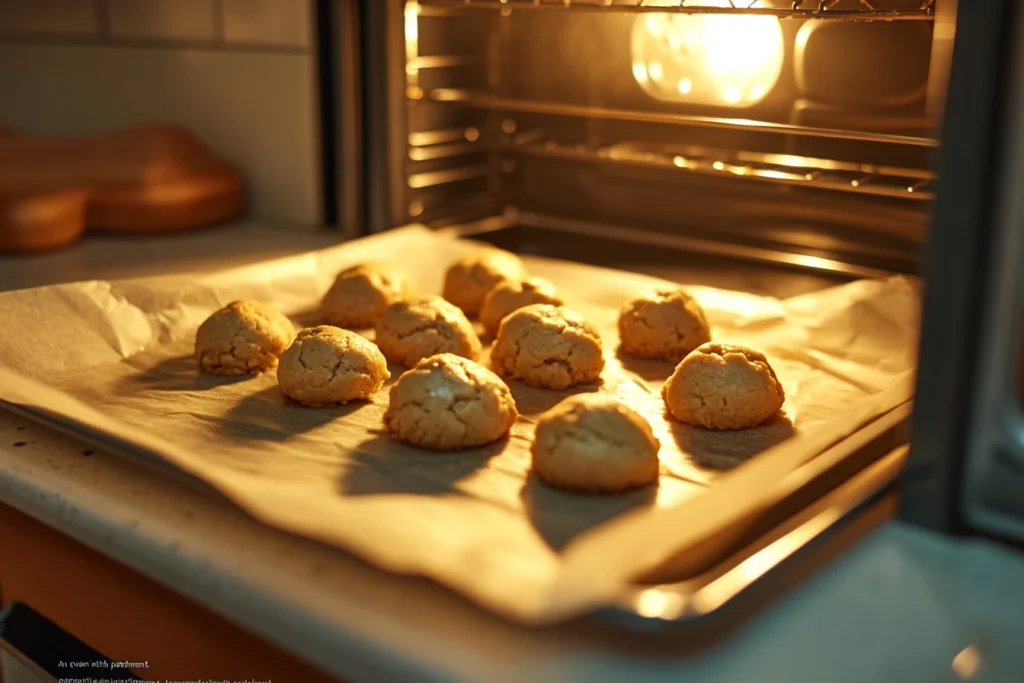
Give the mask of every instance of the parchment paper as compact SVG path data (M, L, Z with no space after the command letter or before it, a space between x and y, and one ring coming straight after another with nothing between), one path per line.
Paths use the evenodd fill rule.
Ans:
M318 252L204 275L71 284L0 294L0 400L65 418L113 436L132 449L156 455L208 483L263 523L349 550L390 571L427 575L504 616L532 624L564 620L614 599L632 580L692 544L755 512L761 499L783 475L842 437L911 397L919 305L918 282L905 278L856 282L784 301L697 286L688 288L707 312L715 340L749 345L766 352L786 391L785 414L758 428L730 433L693 429L666 418L659 392L673 365L617 357L616 316L626 298L667 283L650 277L544 259L526 258L530 272L554 281L570 305L602 331L608 361L601 386L579 390L611 392L645 415L661 441L662 473L658 487L618 496L574 495L553 490L529 477L529 446L536 417L571 393L540 390L509 382L522 416L508 440L486 447L448 454L424 452L389 440L380 429L388 386L369 403L314 410L289 403L279 391L274 373L241 380L200 375L191 355L195 327L212 311L238 297L269 302L303 324L316 323L316 304L340 268L372 258L403 268L421 292L439 292L446 265L475 245L410 227ZM403 368L392 366L393 382Z

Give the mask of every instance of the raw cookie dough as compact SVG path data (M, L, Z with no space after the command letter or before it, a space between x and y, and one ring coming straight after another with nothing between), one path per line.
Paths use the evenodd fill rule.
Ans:
M377 323L376 330L376 342L388 360L411 367L421 359L440 353L451 353L475 360L481 352L481 344L471 324L461 310L441 297L430 296L397 302L388 307Z
M514 311L528 305L539 303L561 305L565 302L558 296L553 284L544 279L534 277L523 280L508 280L498 284L485 296L479 315L479 319L487 333L492 336L496 334L500 323L503 318Z
M631 409L610 397L599 394L585 394L566 399L539 418L531 450L533 471L539 478L552 485L563 489L600 493L613 493L657 482L659 470L658 452L660 445L647 421Z
M404 276L391 270L385 265L371 262L357 265L341 271L321 302L321 309L326 321L333 325L358 329L372 327L390 304L402 298L409 290L408 284Z
M577 384L597 381L604 366L601 341L598 331L577 313L564 307L545 304L533 304L513 312L501 322L491 353L492 365L500 375L521 379L530 386L562 390Z
M280 387L286 395L302 404L313 407L347 403L353 400L368 399L379 390L390 376L384 356L375 345L356 333L331 326L318 326L300 331L295 340L281 357L277 375Z
M460 308L471 317L479 312L486 296L496 285L505 280L519 280L524 276L523 264L516 255L494 248L490 248L466 255L450 266L445 276L443 297Z
M203 372L216 375L235 376L260 373L275 368L278 358L295 337L295 328L286 316L259 302L238 299L215 312L201 324L196 333L195 356Z
M475 362L450 353L444 353L424 359L402 375L391 388L389 405L384 416L384 426L391 437L431 450L451 450L481 445L498 440L507 434L518 416L514 400L507 385L491 371Z
M646 358L657 358L678 362L697 347L711 340L710 328L701 307L689 294L680 289L665 288L656 290L649 295L633 299L625 304L620 313L618 325L622 351L629 355Z
M763 353L741 346L707 342L686 356L663 387L663 397L670 412L677 420L693 425L717 430L749 428L759 424L778 413L785 399L783 388Z

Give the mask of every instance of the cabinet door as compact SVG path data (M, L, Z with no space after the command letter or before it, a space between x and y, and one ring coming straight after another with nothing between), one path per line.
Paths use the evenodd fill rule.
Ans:
M132 670L141 680L269 680L323 683L336 680L212 612L0 502L0 600L7 611L20 602L32 611L17 608L18 623L57 635L47 642L62 642L64 647L85 646L91 649L78 655L68 649L68 656L80 661L105 658L112 662L146 663ZM65 671L53 664L36 669ZM79 678L71 672L61 678Z

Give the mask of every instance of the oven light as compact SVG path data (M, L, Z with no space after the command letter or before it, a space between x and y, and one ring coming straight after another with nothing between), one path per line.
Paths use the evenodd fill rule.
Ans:
M634 77L638 83L645 84L648 80L648 71L646 66L641 62L634 62L632 68Z
M662 100L720 106L749 107L762 100L776 84L781 73L785 52L782 29L778 17L736 14L657 14L639 16L633 25L632 42L633 73L637 82L650 94ZM730 0L688 0L685 5L731 8ZM677 6L680 0L648 0L646 6Z

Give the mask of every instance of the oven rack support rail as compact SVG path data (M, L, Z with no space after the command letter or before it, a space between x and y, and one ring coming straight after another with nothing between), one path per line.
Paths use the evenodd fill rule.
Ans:
M413 102L424 99L501 112L600 119L655 124L725 129L749 132L849 140L853 141L934 148L939 142L933 138L854 131L761 121L739 118L728 118L659 112L644 112L597 106L571 104L524 99L504 98L481 92L450 88L436 88L425 92L414 85L407 90L407 99Z
M934 173L928 170L847 162L794 155L713 149L705 147L624 143L595 147L550 139L538 130L491 138L481 135L477 128L410 133L409 159L413 162L482 154L497 151L507 155L541 157L588 163L616 164L674 171L706 176L737 177L770 183L882 197L922 201L933 200ZM409 174L408 188L420 189L487 176L489 170L487 163L442 170Z
M418 0L418 13L424 16L444 16L480 10L497 11L507 15L514 11L589 12L608 12L630 14L653 13L702 14L738 14L772 16L782 19L800 19L866 21L933 21L935 0L922 0L910 7L886 8L881 0L780 0L768 4L760 0L728 0L728 6L710 6L698 4L688 4L686 0Z

